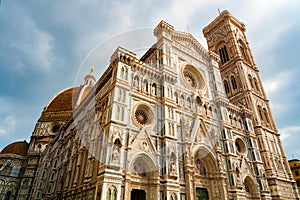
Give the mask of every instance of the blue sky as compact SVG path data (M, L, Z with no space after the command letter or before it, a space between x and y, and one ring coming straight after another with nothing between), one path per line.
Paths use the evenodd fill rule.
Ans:
M162 19L170 23L178 30L190 32L203 46L207 46L202 33L202 28L210 23L218 14L218 9L223 10L227 9L237 18L246 24L248 38L268 96L277 125L281 135L288 158L300 158L300 148L298 144L300 140L300 83L299 79L300 67L298 62L300 49L300 0L253 0L249 1L213 0L192 0L156 1L145 0L141 1L134 0L130 1L120 0L111 1L107 0L81 0L49 1L32 0L28 1L18 0L2 0L0 7L0 143L0 150L13 141L29 139L43 108L54 95L61 90L78 83L76 76L85 58L93 48L116 35L139 28L153 29ZM99 64L95 63L95 74L100 74L104 67Z

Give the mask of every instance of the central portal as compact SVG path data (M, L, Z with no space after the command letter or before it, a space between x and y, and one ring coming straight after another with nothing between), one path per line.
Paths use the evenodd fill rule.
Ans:
M131 192L131 200L146 200L146 195L145 190L143 190L133 189Z
M207 189L205 188L196 188L196 200L209 200L208 193Z

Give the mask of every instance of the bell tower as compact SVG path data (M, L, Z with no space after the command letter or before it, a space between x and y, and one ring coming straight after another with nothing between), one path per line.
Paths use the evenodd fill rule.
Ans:
M260 78L259 71L254 60L249 43L245 34L246 30L245 25L234 17L227 11L223 11L219 16L206 27L202 30L207 41L209 51L213 52L219 55L219 66L225 92L230 103L242 108L246 108L252 111L252 119L256 137L259 143L260 152L263 162L265 170L265 175L267 179L272 198L282 199L286 199L289 195L286 188L294 192L290 198L299 198L295 184L292 178L291 173L278 131L273 117L269 103Z

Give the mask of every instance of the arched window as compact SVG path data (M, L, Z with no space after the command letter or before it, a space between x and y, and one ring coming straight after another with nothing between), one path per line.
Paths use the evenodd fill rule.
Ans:
M126 67L122 66L120 76L122 79L127 80L127 73L128 71Z
M57 160L55 160L53 167L53 168L57 168Z
M144 92L148 92L148 81L146 80L144 80L143 85L143 90Z
M122 92L124 92L120 89L117 91L119 91L118 94L118 101L121 102L122 96Z
M11 173L10 171L10 176L17 177L18 177L21 169L21 166L17 165L14 165L12 168Z
M170 119L174 119L173 110L173 109L168 107L168 115Z
M52 190L52 184L49 184L47 193L50 193Z
M249 73L248 78L249 82L251 86L251 88L254 88L252 78L250 74Z
M153 83L151 89L151 91L152 95L156 95L157 89L157 87L155 83Z
M116 117L117 120L123 121L124 115L124 108L119 106L117 106L117 110Z
M134 87L138 89L139 89L139 77L136 75L134 78L133 87Z
M174 136L174 125L172 123L168 123L169 133L170 136Z
M257 107L259 114L260 119L263 120L263 117L261 107L259 104Z
M185 106L185 100L183 95L181 95L181 105L184 106Z
M230 90L228 82L225 80L224 82L224 86L226 94L230 93Z
M178 95L175 91L174 97L175 95L175 100L178 105L179 102Z
M116 200L116 191L114 189L112 192L112 196L111 200Z
M116 188L115 188L111 186L112 187L108 188L106 195L106 200L116 200L117 196L117 192Z
M255 89L259 92L260 91L259 88L256 78L253 78Z
M233 90L236 90L237 89L237 85L236 80L233 75L232 77L231 75L231 82Z
M268 123L269 125L270 122L267 110L265 109L267 108L263 108L263 113L267 124Z
M110 200L111 200L111 189L108 189L107 192L107 196L106 194L107 198L105 199Z
M167 93L169 98L172 98L172 90L171 86L168 86L167 89Z
M51 181L55 180L54 179L54 175L55 175L53 171L50 178Z
M119 148L121 148L122 144L121 146L121 142L119 138L118 138L114 141L114 145L118 147Z
M188 108L191 108L191 101L189 97L187 99L187 104Z
M248 58L247 50L245 46L242 42L243 41L239 41L239 46L241 55L244 60L246 61L250 60Z
M197 96L196 99L196 103L199 107L201 104L201 100L199 96Z
M229 61L229 57L227 51L227 49L225 45L224 45L220 48L219 49L219 55L221 60L221 64L223 64Z

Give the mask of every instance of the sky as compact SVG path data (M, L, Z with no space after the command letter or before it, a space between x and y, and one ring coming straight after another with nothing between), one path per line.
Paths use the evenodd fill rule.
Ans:
M300 97L300 65L298 61L300 49L300 0L257 0L245 1L223 0L176 0L170 1L146 0L140 1L110 0L54 0L48 1L32 0L28 1L20 0L2 0L0 6L0 150L11 142L28 140L43 109L54 95L65 88L80 84L81 80L78 75L89 71L89 65L95 65L95 73L98 79L105 66L99 63L87 63L86 59L97 46L101 52L102 47L119 41L129 50L138 49L138 46L131 46L127 42L123 44L121 35L135 33L135 40L140 40L145 49L149 42L155 41L155 37L147 34L163 19L174 26L176 30L189 32L207 49L206 42L201 30L219 15L218 10L229 10L236 18L245 23L247 36L266 91L279 132L288 158L300 158L300 107L299 103ZM112 55L113 50L106 55ZM109 58L104 59L108 64Z

